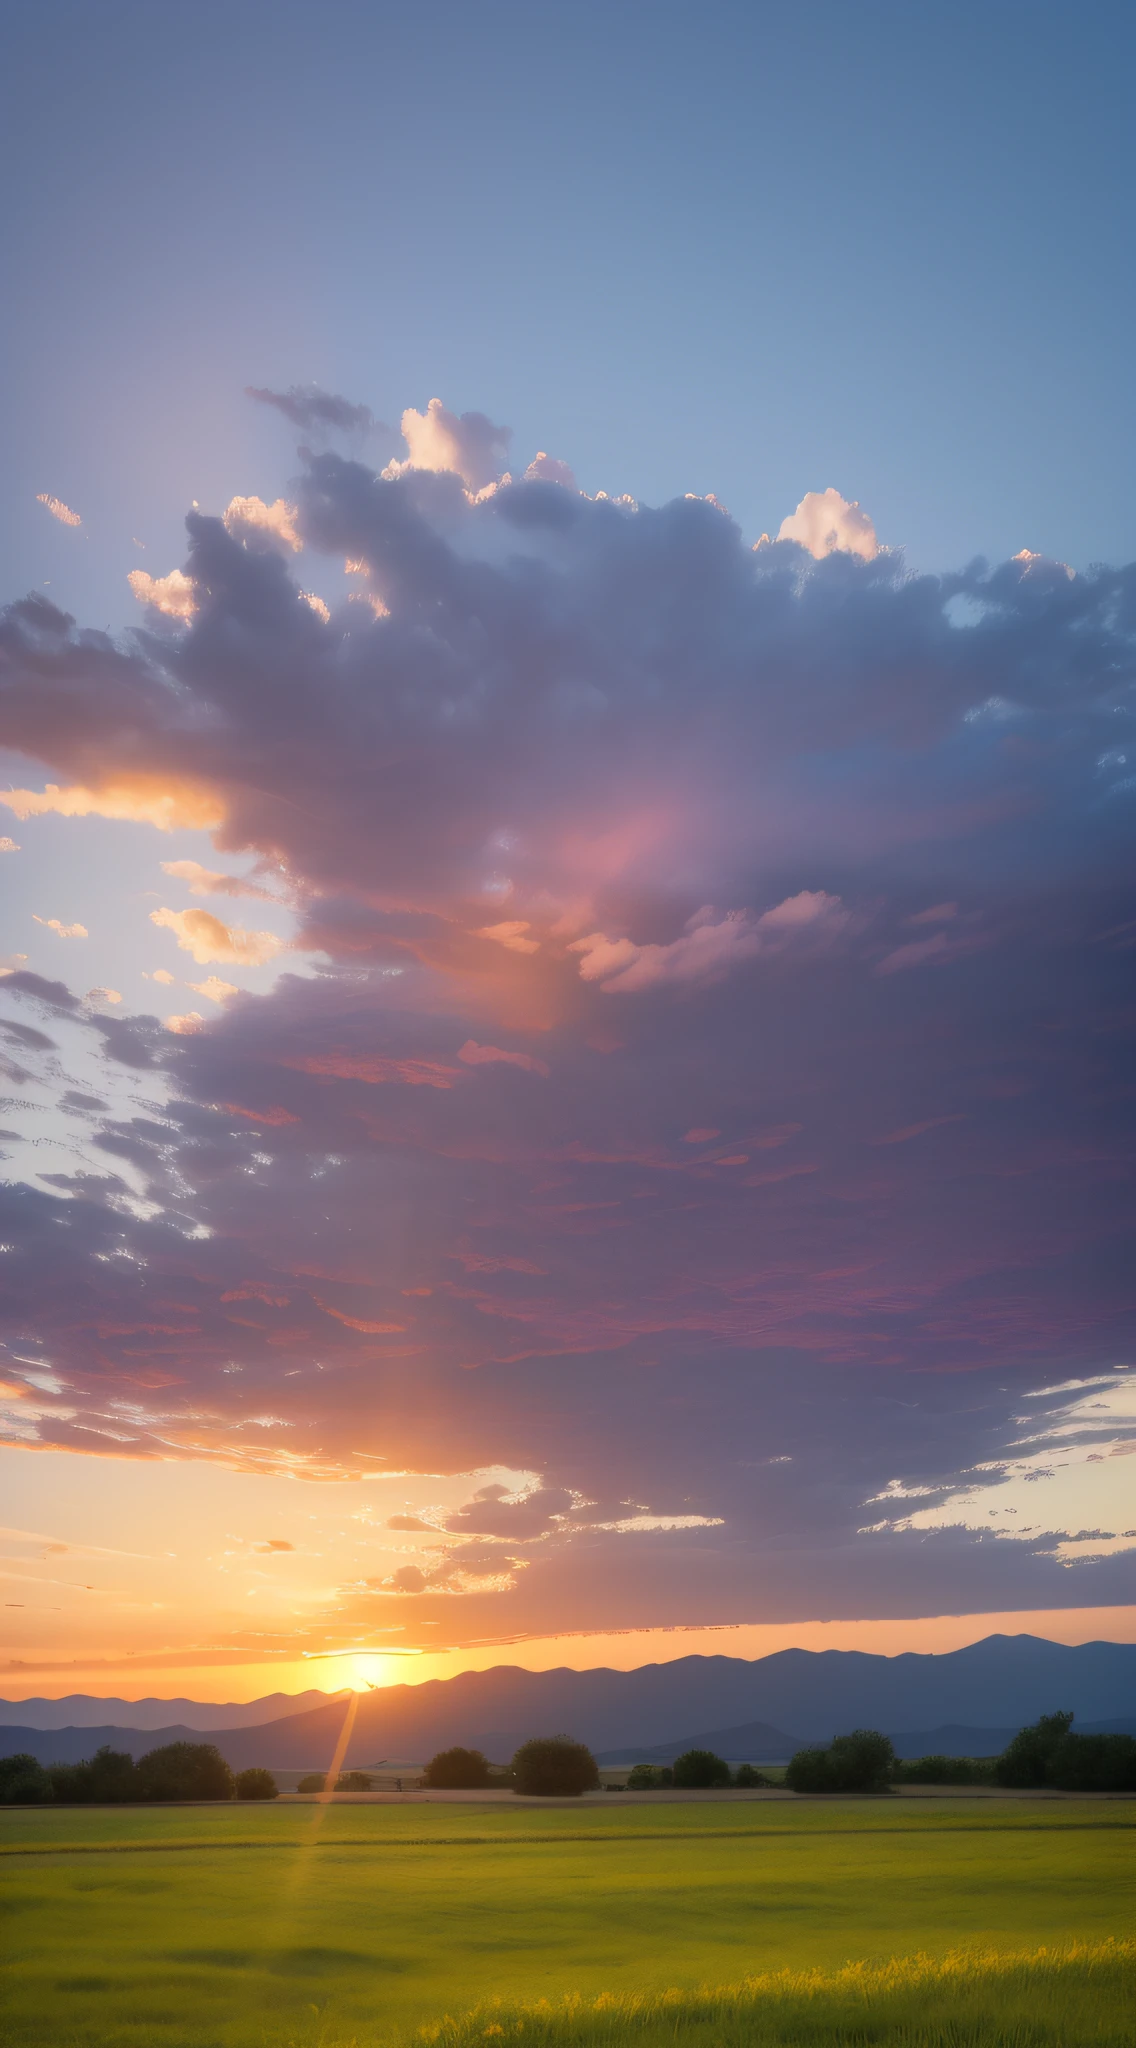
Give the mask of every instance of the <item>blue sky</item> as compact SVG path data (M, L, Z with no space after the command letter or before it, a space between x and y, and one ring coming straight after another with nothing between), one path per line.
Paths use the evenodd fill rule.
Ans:
M126 618L133 535L173 562L190 500L216 510L239 488L273 496L293 454L285 437L241 398L244 386L314 381L364 400L388 422L433 395L510 423L525 460L541 446L571 462L582 484L657 502L683 491L714 491L754 536L827 484L866 504L882 537L932 569L1029 547L1083 565L1132 555L1132 77L1136 22L1126 5L895 6L609 5L201 5L188 23L170 8L45 3L8 17L5 114L6 276L3 536L4 594L43 584L103 623ZM27 507L42 490L83 513L82 547Z
M45 5L10 24L0 156L6 183L0 714L9 1101L1 1242L11 1249L2 1439L22 1504L12 1557L25 1688L136 1664L261 1691L311 1658L486 1657L504 1640L575 1639L691 1627L932 1629L993 1615L1132 1613L1131 1016L1136 513L1132 490L1132 9L682 6ZM384 424L324 432L246 391L337 393ZM168 1463L170 1520L155 1527L155 1476Z

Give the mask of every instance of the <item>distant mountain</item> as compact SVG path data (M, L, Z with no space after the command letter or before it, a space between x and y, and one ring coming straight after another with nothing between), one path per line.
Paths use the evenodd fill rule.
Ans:
M144 1730L164 1729L177 1722L197 1731L222 1730L262 1725L327 1704L343 1695L311 1690L295 1695L278 1692L247 1703L200 1703L186 1698L162 1699L150 1697L137 1701L72 1694L59 1699L32 1698L16 1702L0 1700L0 1730L15 1725L45 1730L71 1728L103 1727L110 1724Z
M675 1728L726 1732L762 1722L784 1741L811 1742L857 1726L944 1733L955 1726L970 1744L981 1733L1001 1735L1056 1709L1073 1710L1080 1726L1125 1717L1136 1699L1136 1645L1099 1642L1071 1647L1024 1635L994 1637L941 1656L911 1653L892 1658L857 1652L787 1650L753 1662L723 1657L690 1657L625 1672L556 1670L536 1673L506 1666L425 1683L384 1688L357 1698L345 1762L362 1767L386 1757L423 1759L456 1742L481 1748L501 1762L529 1735L565 1731L585 1741L598 1753L640 1757L652 1748L673 1746ZM258 1764L285 1769L326 1769L352 1707L350 1696L258 1726L208 1731L234 1767ZM51 1756L90 1754L103 1740L134 1752L189 1735L187 1726L145 1731L106 1727L57 1731ZM0 1739L5 1750L24 1748L45 1757L46 1732L9 1726ZM920 1748L938 1743L919 1734Z
M641 1762L659 1765L669 1765L686 1750L697 1748L706 1749L730 1762L783 1763L801 1746L802 1742L765 1722L757 1721L729 1728L706 1731L650 1747L627 1746L597 1754L597 1764L614 1766Z

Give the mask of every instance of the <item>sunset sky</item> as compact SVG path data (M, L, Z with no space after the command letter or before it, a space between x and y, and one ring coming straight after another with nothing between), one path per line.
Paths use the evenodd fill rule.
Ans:
M45 1L12 23L0 147L8 192L0 578L0 1024L5 1064L0 1457L3 1696L82 1691L217 1698L432 1677L499 1662L632 1665L702 1650L754 1656L779 1646L946 1649L997 1629L1136 1639L1136 1265L1132 1250L1136 906L1136 501L1132 489L1132 9L960 4L949 12L748 5L278 4L172 10Z

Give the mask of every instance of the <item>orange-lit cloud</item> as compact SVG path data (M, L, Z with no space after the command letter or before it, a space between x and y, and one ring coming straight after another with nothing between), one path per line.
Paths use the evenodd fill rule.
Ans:
M175 569L163 577L155 577L142 570L128 571L127 579L134 595L139 602L153 607L165 615L183 621L193 618L196 608L196 593L193 581L180 570Z
M297 508L280 498L269 505L257 496L236 496L230 502L223 516L226 529L238 540L267 542L290 552L299 552L303 545L296 530Z
M169 777L133 779L128 783L112 782L97 790L81 786L62 787L49 782L41 793L21 788L0 792L0 801L20 819L50 814L72 817L98 816L110 819L146 823L168 832L177 828L214 829L222 823L225 812L218 794L206 788Z
M58 498L47 493L39 493L36 498L58 522L70 527L75 527L81 524L81 517Z
M275 957L285 942L269 931L249 931L237 926L230 927L207 911L194 909L179 912L164 907L150 913L151 923L175 932L179 948L188 951L200 966L213 962L260 966Z

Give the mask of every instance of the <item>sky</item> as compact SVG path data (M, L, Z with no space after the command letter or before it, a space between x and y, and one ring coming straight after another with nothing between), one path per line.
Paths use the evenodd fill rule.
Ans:
M45 3L12 19L4 105L6 319L0 401L0 799L3 1242L4 1693L188 1691L203 1699L438 1676L499 1661L630 1665L705 1648L949 1648L1001 1627L1075 1640L1136 1637L1136 1380L1132 1232L1136 547L1132 462L1133 15L1108 5L931 11L747 6L262 5L169 12Z

